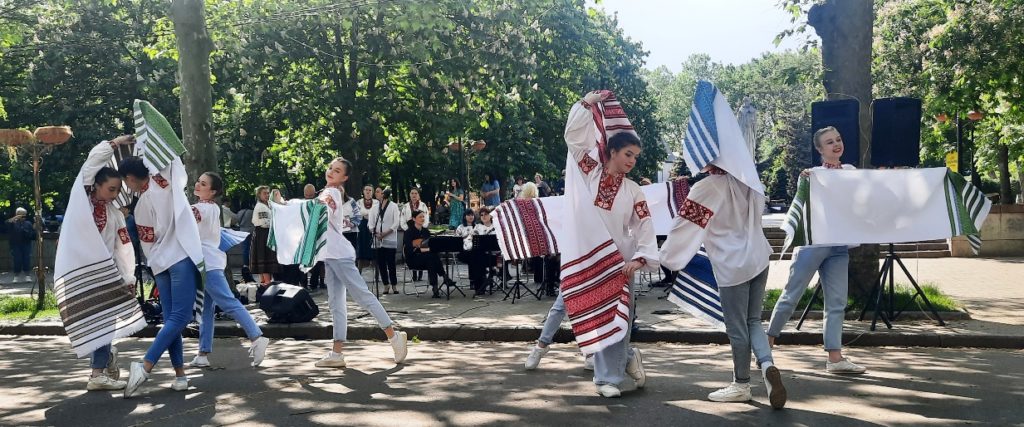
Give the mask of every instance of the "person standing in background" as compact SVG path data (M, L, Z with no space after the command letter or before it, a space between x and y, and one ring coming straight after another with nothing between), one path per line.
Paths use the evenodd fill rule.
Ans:
M481 197L483 206L492 207L496 207L501 203L500 190L500 185L499 180L494 177L491 173L484 173L484 180L481 186Z
M7 230L9 237L9 241L12 263L13 282L18 282L19 275L23 275L23 282L32 282L31 271L31 253L33 240L37 237L32 222L27 219L27 210L22 207L17 207L15 216L7 220Z

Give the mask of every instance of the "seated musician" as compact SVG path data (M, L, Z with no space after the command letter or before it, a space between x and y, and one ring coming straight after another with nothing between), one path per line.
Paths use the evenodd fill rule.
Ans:
M408 223L408 228L403 239L403 251L408 269L427 270L429 282L433 292L432 298L441 298L438 286L438 276L443 277L445 286L452 286L456 283L447 275L438 254L430 251L428 240L432 234L425 226L426 214L420 211L412 211L412 218Z
M487 267L495 265L495 256L481 250L475 250L473 246L473 236L495 234L495 228L492 221L491 208L485 206L480 208L480 222L475 224L473 211L466 211L463 223L456 231L459 236L464 238L463 251L459 254L458 259L469 267L469 274L471 285L474 291L474 297L482 296L486 290L486 282L485 278Z

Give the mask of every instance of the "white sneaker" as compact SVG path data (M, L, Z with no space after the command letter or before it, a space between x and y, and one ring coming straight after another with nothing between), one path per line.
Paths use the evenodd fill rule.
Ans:
M29 275L25 275L24 280L24 282L32 282L33 280L33 278Z
M193 360L189 364L189 366L197 368L203 368L211 366L207 356L205 355L196 355Z
M862 374L866 372L866 368L862 366L857 365L845 358L840 361L834 363L830 362L826 362L826 372L833 374Z
M525 365L525 370L535 370L538 366L540 361L545 354L550 350L550 346L542 348L534 345L531 351L526 360Z
M132 362L130 365L129 374L124 391L124 398L126 399L132 397L137 391L140 386L149 379L149 373L145 372L144 367L142 362Z
M621 396L621 392L618 387L612 384L602 384L597 387L597 393L603 397L610 398L616 398Z
M188 378L186 375L181 377L176 377L174 381L171 386L171 389L175 391L186 391L189 387Z
M102 374L98 376L90 378L87 385L87 390L91 391L100 390L121 390L126 388L126 381L118 381L111 378L106 375Z
M769 366L763 370L763 376L764 382L769 398L771 406L775 409L780 409L784 408L787 398L787 392L781 380L781 374L777 367L773 366Z
M270 342L268 338L261 336L252 342L249 349L249 355L252 359L251 366L258 367L262 362L266 354L266 351Z
M394 352L394 361L397 363L401 363L405 360L408 351L407 344L407 334L403 331L397 331L391 339L389 340Z
M118 359L118 350L116 346L111 346L110 353L110 357L107 365L105 369L106 376L113 380L119 380L120 376L120 369Z
M637 389L644 388L646 381L646 376L642 361L642 356L640 351L638 348L632 347L633 353L627 364L626 373L635 381Z
M315 367L321 367L344 368L346 365L345 360L343 354L330 351L324 357L315 363Z
M594 355L592 354L585 356L584 370L589 371L594 371Z
M708 394L708 399L715 402L743 402L750 401L752 398L749 383L739 383L733 382L727 387Z

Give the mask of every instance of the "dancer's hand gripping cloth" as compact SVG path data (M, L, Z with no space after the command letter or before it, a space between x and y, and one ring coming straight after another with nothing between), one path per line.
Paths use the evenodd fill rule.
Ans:
M173 229L173 242L153 242L157 245L167 244L172 245L176 242L192 261L200 273L200 278L197 282L193 314L196 321L200 322L204 297L205 274L206 270L197 222L184 190L188 184L188 178L181 157L186 151L184 146L166 119L146 101L136 100L133 104L136 140L135 155L141 157L152 175L147 191L158 193L170 193L145 198L141 196L136 207L136 214L140 215L139 210L160 211L170 210L174 212L172 224L166 224L166 229ZM159 255L150 257L149 262L154 271L161 271L180 259L161 259ZM156 254L167 253L174 254L178 251L155 251ZM140 239L145 237L140 232Z
M94 202L85 189L93 184L96 173L112 159L114 148L105 140L91 150L72 187L56 252L54 271L54 290L61 318L76 357L83 357L116 339L128 336L142 329L146 324L135 294L135 256L123 216L113 203Z
M658 269L658 253L649 209L640 187L623 175L606 171L605 147L609 138L619 132L634 132L621 106L611 92L603 91L589 96L571 108L564 135L568 148L565 185L566 223L562 227L563 239L559 240L561 259L561 289L573 330L582 352L586 354L594 353L625 338L629 324L631 298L628 277L622 272L626 263L638 260L648 270Z

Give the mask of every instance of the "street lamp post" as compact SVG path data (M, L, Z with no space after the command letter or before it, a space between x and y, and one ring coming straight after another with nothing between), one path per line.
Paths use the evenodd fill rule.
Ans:
M33 293L37 286L39 290L37 306L40 310L45 304L45 285L46 269L44 265L44 245L42 223L42 206L40 182L39 175L43 157L51 152L55 146L67 142L73 135L69 126L46 126L37 128L33 134L21 129L6 129L0 130L0 143L16 149L11 158L17 158L15 153L19 152L31 157L33 173L33 185L35 205L35 220L34 227L36 235L36 283L33 288Z
M468 206L469 171L466 163L464 151L469 148L463 147L463 140L461 139L449 143L447 147L449 152L453 151L453 150L458 152L460 163L460 171L459 175L463 175L461 178L463 179L461 185L464 191L466 191L466 205ZM484 150L487 144L484 140L472 140L465 143L476 152L480 152Z

